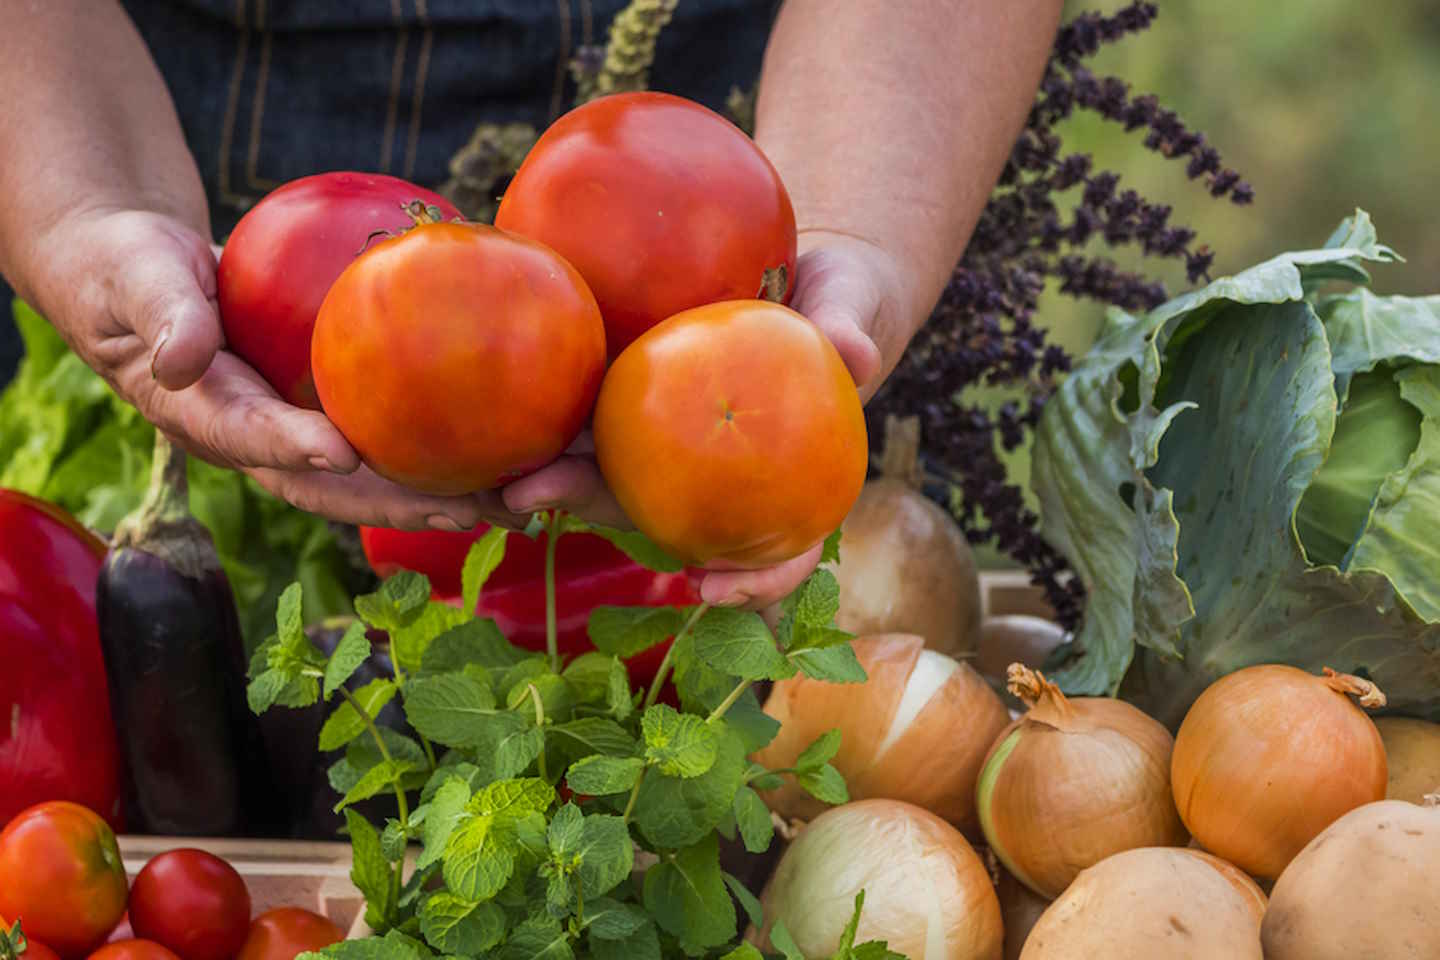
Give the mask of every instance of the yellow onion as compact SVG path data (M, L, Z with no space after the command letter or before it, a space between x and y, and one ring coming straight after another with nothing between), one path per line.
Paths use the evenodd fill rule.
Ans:
M1374 723L1350 697L1357 696L1362 706L1383 706L1384 696L1371 682L1326 669L1323 678L1286 665L1267 664L1243 668L1211 684L1190 708L1177 735L1171 768L1175 801L1184 822L1201 846L1254 876L1272 879L1324 828L1351 809L1385 797L1387 778L1386 751Z
M1004 925L1003 960L1018 960L1029 933L1052 901L1037 894L1021 883L1007 870L1000 868L996 888Z
M1423 806L1393 799L1370 803L1346 813L1318 835L1289 864L1276 883L1261 931L1266 960L1353 960L1367 958L1428 960L1440 955L1440 796L1431 794Z
M1440 790L1440 725L1416 719L1395 717L1382 717L1374 721L1385 747L1388 775L1386 798L1421 803L1426 795Z
M886 940L890 949L914 960L1001 960L1002 924L1000 908L988 871L964 836L940 818L914 805L888 800L866 800L833 808L806 826L786 850L762 897L766 925L756 938L763 949L770 949L769 933L776 919L782 922L805 957L829 957L837 950L839 939L853 913L855 896L863 889L866 898L855 942Z
M827 730L841 731L840 749L831 762L846 781L852 799L883 798L914 802L962 828L974 826L974 789L986 751L1010 716L996 693L968 665L924 647L923 639L912 635L887 635L858 638L852 645L869 678L862 684L832 684L800 675L774 684L764 710L782 724L776 739L752 758L770 769L791 769L802 751ZM787 775L785 785L762 795L771 809L787 818L810 819L827 809Z
M1264 897L1256 888L1252 893L1202 855L1184 848L1161 847L1135 849L1118 853L1081 872L1072 885L1047 909L1031 931L1019 960L1261 960L1260 913L1256 910L1254 896Z
M1009 671L1009 690L1030 708L999 735L985 761L977 789L977 806L985 839L1003 865L1029 888L1050 899L1064 891L1081 871L1114 853L1137 847L1183 845L1188 839L1173 804L1168 776L1172 738L1162 725L1128 703L1110 698L1067 698L1043 674L1013 663Z
M917 467L918 419L899 420L888 418L881 476L865 483L860 496L842 525L842 561L832 569L840 585L840 606L836 618L837 626L856 635L904 633L921 636L930 648L953 655L974 651L977 644L981 612L980 586L973 552L953 516L919 491L921 477Z

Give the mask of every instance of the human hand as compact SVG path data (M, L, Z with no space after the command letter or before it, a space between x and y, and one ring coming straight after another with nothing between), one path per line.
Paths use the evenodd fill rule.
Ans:
M43 276L26 277L43 311L78 355L122 396L187 452L214 464L243 470L271 492L302 509L341 521L406 528L466 529L481 521L521 527L527 518L510 515L495 492L450 498L417 493L390 482L371 472L324 414L294 407L283 401L259 374L224 347L216 300L217 251L207 238L179 220L153 212L125 209L97 209L71 214L36 235L36 264L43 264Z
M816 324L837 348L865 400L877 390L886 363L877 342L889 342L898 335L903 341L902 284L897 266L886 252L866 240L839 233L812 231L801 234L796 289L790 306ZM598 523L621 527L631 526L596 467L592 442L587 433L564 456L538 472L509 484L502 493L505 506L518 515L557 507ZM769 568L750 570L709 569L700 584L702 599L709 603L763 610L792 592L818 565L822 547L818 544L804 554Z

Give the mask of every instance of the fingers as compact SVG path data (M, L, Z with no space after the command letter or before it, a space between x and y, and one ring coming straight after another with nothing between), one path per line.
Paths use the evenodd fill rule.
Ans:
M829 300L823 300L809 310L806 315L833 343L858 387L865 387L878 376L883 361L878 345L861 329L866 318L852 303Z
M530 519L507 511L494 491L455 497L428 495L404 488L379 476L365 466L348 476L312 472L302 473L263 468L246 471L265 489L302 510L342 522L407 530L433 529L453 532L472 528L481 521L521 530Z
M501 494L506 509L518 515L526 515L543 510L562 509L589 521L628 530L632 525L607 488L593 459L583 456L565 455L540 470L507 485Z
M742 607L757 610L770 606L792 593L818 565L823 545L818 544L804 554L775 566L759 570L741 571L713 571L706 574L700 584L701 597L705 602L719 606Z
M171 250L157 250L154 255L135 258L116 274L112 314L144 342L151 377L166 390L181 390L196 382L206 371L223 341L218 313L214 300L214 260L205 249L187 257L180 245Z

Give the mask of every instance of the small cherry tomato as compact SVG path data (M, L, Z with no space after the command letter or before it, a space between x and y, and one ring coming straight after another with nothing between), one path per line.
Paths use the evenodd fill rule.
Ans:
M249 363L290 403L313 409L320 407L311 375L311 339L316 316L329 287L377 231L398 231L412 222L404 207L414 199L438 208L446 219L460 214L445 198L400 179L383 175L344 171L319 174L291 181L269 193L243 215L228 238L217 268L218 302L227 348Z
M249 934L236 960L293 960L299 954L306 951L316 951L344 939L344 932L330 920L316 913L298 908L284 907L271 910L257 917L250 926Z
M835 348L819 329L799 314L779 304L753 300L713 304L677 314L641 336L613 363L603 383L594 417L594 438L599 468L626 514L652 540L686 563L747 568L774 564L801 555L838 528L860 494L868 464L866 425L856 386Z
M89 955L88 960L183 960L177 954L159 943L144 939L128 939L107 944Z
M114 833L102 818L89 809L70 802L58 801L39 804L19 813L0 834L0 916L20 922L26 937L33 936L65 956L82 954L101 943L126 910L127 879Z
M788 303L794 284L797 237L793 206L776 170L756 144L734 124L700 104L668 94L637 91L598 98L562 116L542 134L505 191L495 219L496 226L541 241L571 262L590 285L604 317L609 354L612 359L645 330L680 311L717 301L758 298Z
M315 327L311 353L315 384L324 410L369 466L382 476L420 491L455 495L493 488L553 461L576 438L591 411L605 364L604 328L593 296L576 270L546 246L481 224L436 223L417 213L417 225L400 236L378 242L346 268L324 299Z
M188 848L169 851L148 861L132 884L129 910L131 925L137 937L158 943L188 960L231 960L245 942L250 922L251 900L243 879L229 863L207 852Z

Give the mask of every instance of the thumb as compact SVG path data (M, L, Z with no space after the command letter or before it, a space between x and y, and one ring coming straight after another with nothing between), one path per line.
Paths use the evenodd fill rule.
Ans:
M166 249L135 258L135 264L124 271L117 292L116 314L145 344L151 375L164 388L173 392L192 385L205 373L224 341L213 293L215 288L214 261L207 248L202 256L187 257L181 251Z
M806 315L835 346L857 386L863 388L879 374L882 360L879 348L873 339L864 332L862 325L864 319L858 309L849 302L826 298L811 306Z

